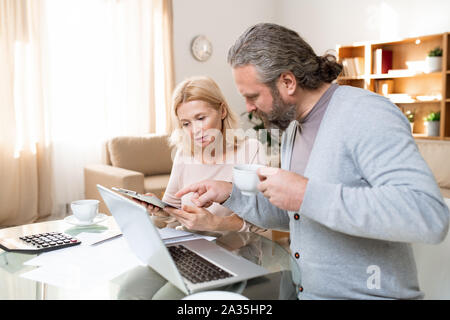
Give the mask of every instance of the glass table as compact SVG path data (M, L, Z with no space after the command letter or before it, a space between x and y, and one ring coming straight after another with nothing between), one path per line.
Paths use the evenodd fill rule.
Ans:
M24 278L21 275L38 267L23 264L37 255L6 252L0 249L0 299L107 299L168 299L175 300L184 298L185 294L178 290L148 266L138 265L113 278L89 287L75 286L71 288L57 286ZM233 284L214 290L230 291L251 299L271 300L276 299L288 300L297 298L300 275L296 262L287 250L275 242L259 234L251 233L228 232L220 234L207 234L216 236L216 244L265 268L270 271L268 275ZM118 231L114 218L109 216L104 222L88 227L79 227L71 225L62 220L49 221L9 228L0 229L0 237L16 237L33 234L57 231L76 236L83 232L98 233Z

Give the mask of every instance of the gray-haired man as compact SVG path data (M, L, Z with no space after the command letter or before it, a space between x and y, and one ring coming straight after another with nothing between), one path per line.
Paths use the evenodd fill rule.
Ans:
M197 205L201 206L213 201L221 203L254 224L268 228L290 231L292 255L300 267L302 280L298 299L368 299L377 298L400 299L415 299L423 297L418 285L416 268L410 242L439 243L448 232L449 212L431 172L419 153L410 131L409 123L397 107L383 97L361 89L332 83L342 69L331 55L317 56L312 49L296 32L275 24L258 24L248 29L230 49L228 57L237 87L246 100L247 110L259 113L266 122L284 130L281 151L281 169L271 168L259 169L259 192L256 196L246 197L230 183L219 181L204 181L179 191L178 196L191 192L198 192ZM376 274L376 282L370 278Z

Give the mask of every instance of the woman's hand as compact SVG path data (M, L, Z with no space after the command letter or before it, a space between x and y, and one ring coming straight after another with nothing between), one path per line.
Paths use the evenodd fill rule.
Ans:
M192 206L184 205L181 210L172 208L164 208L169 213L188 229L200 231L237 231L241 229L243 225L243 220L235 214L234 215L221 217L213 214L211 212L204 208Z
M132 200L141 205L145 207L148 213L153 216L161 216L166 217L170 215L160 208L146 202L138 200L139 199L132 198ZM156 196L152 193L146 193L145 196Z
M173 208L167 208L165 209L170 215L174 217L183 225L187 228L192 230L203 231L213 231L217 230L220 223L221 218L213 214L205 208L183 205L181 210Z

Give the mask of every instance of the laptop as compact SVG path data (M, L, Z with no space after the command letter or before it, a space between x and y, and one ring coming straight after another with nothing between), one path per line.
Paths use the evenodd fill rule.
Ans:
M210 241L203 239L195 239L176 243L164 244L157 229L153 224L151 218L144 207L102 186L97 184L97 188L118 225L131 250L138 258L187 295L197 292L221 287L238 282L268 274L268 270L232 253Z

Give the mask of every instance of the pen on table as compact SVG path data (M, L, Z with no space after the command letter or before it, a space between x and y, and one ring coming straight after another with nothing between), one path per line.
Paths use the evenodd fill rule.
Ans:
M122 236L121 232L120 234L115 235L111 237L98 241L91 244L91 246L94 246L105 242L111 240L115 239Z

